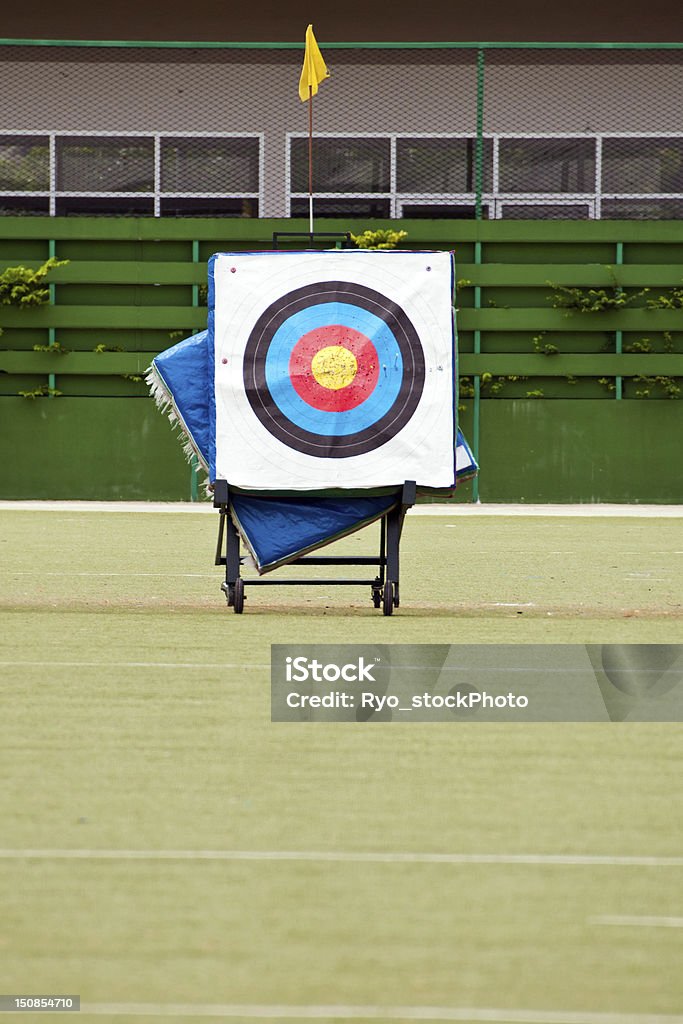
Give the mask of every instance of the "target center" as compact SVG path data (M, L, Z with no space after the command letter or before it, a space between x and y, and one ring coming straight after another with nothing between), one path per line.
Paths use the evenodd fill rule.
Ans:
M355 355L348 349L341 345L325 346L316 353L311 362L311 369L317 383L322 387L335 391L349 386L357 375L358 365Z

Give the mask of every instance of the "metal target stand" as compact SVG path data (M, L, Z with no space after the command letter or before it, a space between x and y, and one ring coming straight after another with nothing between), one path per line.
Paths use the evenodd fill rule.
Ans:
M230 493L228 481L218 480L214 484L213 504L219 511L219 525L215 565L226 565L225 580L221 585L229 606L239 615L244 611L245 586L370 586L374 608L382 608L384 616L391 615L400 602L399 589L399 551L401 534L406 512L416 503L416 481L406 481L396 493L396 503L381 517L379 552L377 556L335 556L303 555L286 564L293 565L325 566L336 565L378 566L378 574L373 578L316 578L286 579L242 578L241 573L241 549L240 536L230 513Z

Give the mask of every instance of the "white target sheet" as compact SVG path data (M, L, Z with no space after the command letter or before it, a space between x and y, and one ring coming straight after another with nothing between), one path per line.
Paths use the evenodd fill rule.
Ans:
M395 485L414 479L422 487L447 488L455 485L455 359L452 254L444 252L333 250L320 252L219 253L209 262L209 331L213 340L215 407L215 462L211 476L248 490L288 490L359 489Z

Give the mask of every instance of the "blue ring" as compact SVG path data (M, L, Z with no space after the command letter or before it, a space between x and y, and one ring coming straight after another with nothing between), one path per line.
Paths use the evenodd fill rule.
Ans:
M389 411L399 394L404 372L402 355L396 339L387 324L372 313L356 305L335 301L311 306L292 315L276 330L268 349L265 365L266 384L275 404L290 421L313 433L331 436L345 436L370 427ZM378 381L372 392L363 402L351 409L337 412L316 409L301 398L291 382L289 364L293 348L303 335L313 330L335 324L349 327L368 337L375 347L380 364Z

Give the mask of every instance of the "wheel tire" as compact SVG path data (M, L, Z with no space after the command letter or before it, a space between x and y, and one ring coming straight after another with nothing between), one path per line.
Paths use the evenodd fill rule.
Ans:
M389 616L393 613L394 603L394 590L393 583L388 580L385 584L383 594L383 613L385 616Z
M244 604L244 582L240 577L234 584L233 606L235 614L240 614L243 612Z

